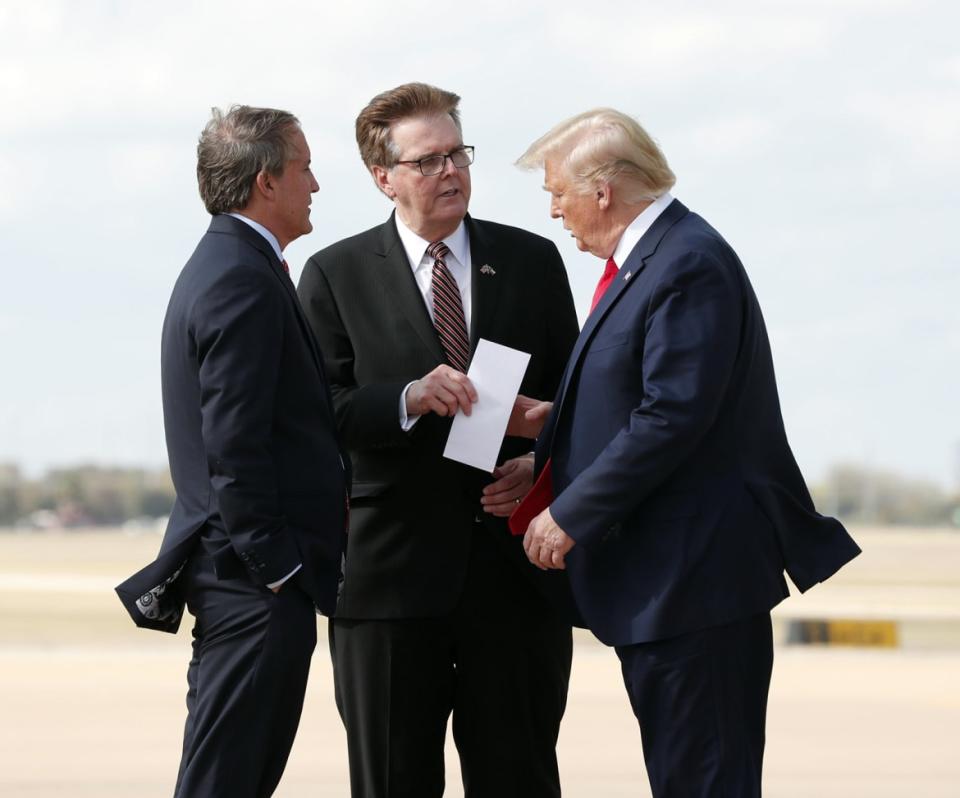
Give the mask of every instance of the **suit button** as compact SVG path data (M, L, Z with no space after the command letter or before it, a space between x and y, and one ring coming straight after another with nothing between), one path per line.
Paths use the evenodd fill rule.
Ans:
M610 526L601 539L605 542L609 540L614 539L620 536L622 529L622 525L619 521Z

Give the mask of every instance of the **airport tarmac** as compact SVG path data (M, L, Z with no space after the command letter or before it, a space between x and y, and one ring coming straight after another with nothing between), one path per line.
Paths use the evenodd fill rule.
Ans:
M186 627L175 637L134 629L108 588L155 553L159 538L97 532L20 535L0 532L0 794L6 798L117 798L165 796L172 794L184 716L185 671L190 641ZM764 795L778 798L956 798L960 791L960 653L949 635L927 639L926 645L870 648L778 644L770 698ZM578 632L568 706L558 750L565 798L648 796L638 729L627 704L615 654ZM947 627L960 611L954 592L960 585L960 535L952 533L854 531L867 553L856 568L793 603L808 602L812 608L778 612L779 621L813 617L814 611L845 617L857 606L874 607L874 620L895 610L899 593L909 588L917 600L908 608L917 617L926 600ZM315 656L301 729L277 796L291 798L348 796L345 739L333 702L329 659L322 643ZM448 797L462 796L454 748L448 746Z

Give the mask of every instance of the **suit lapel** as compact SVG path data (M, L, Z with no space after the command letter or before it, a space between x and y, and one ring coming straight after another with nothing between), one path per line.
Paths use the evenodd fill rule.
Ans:
M632 285L637 282L636 278L645 266L647 259L653 255L668 230L689 211L679 200L673 200L637 243L620 269L616 278L607 290L585 323L572 352L561 385L559 404L554 413L548 452L552 450L552 435L557 428L570 382L580 365L585 349L609 312Z
M307 341L313 359L324 385L328 386L321 355L309 324L304 314L293 283L269 242L259 233L244 222L227 215L217 215L211 222L210 231L232 234L241 238L252 246L264 256L271 271L280 282L292 303L301 330ZM332 403L330 409L332 415Z
M471 352L475 351L479 339L489 334L499 302L502 280L497 280L496 271L498 258L495 245L482 226L468 215L466 221L470 241L471 263L471 321L470 330Z
M307 341L314 360L322 378L326 384L326 376L322 357L308 321L304 313L291 278L279 263L271 262L272 268L293 303L298 322Z
M438 362L447 362L412 270L405 250L397 232L393 215L383 226L381 240L377 254L384 259L380 271L380 284L384 292L384 301L399 308L424 345Z

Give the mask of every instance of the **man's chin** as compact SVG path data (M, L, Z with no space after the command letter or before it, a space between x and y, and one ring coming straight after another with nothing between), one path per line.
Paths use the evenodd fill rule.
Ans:
M442 219L446 222L452 224L458 224L463 219L467 212L467 207L466 203L462 203L455 206L450 206L444 209L442 215Z
M466 213L468 201L463 192L458 192L448 196L442 196L438 197L439 203L439 207L443 208L445 213L452 212L453 209L462 209L462 213Z

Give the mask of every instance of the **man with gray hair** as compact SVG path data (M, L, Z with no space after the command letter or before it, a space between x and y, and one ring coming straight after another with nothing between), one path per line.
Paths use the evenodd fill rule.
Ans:
M538 487L517 514L532 519L525 527L524 547L530 561L541 569L566 569L578 607L592 632L617 651L630 701L641 728L648 774L654 797L760 796L766 704L773 656L769 610L788 595L784 569L801 592L827 578L860 551L838 521L817 514L785 437L767 334L757 300L738 256L715 230L670 195L675 178L659 148L636 121L617 111L601 108L564 121L533 144L517 163L525 168L544 168L551 216L561 220L580 248L606 261L590 315L576 343L552 411L536 443Z
M185 798L263 798L272 794L281 776L298 726L316 633L315 610L333 613L345 539L349 474L338 444L331 400L317 344L304 317L282 253L287 243L312 230L309 205L318 186L310 168L310 151L296 117L283 111L236 105L226 113L215 110L199 141L197 173L201 196L213 220L175 284L163 326L161 359L164 424L176 500L158 558L116 589L137 625L175 633L185 606L195 616L193 654L188 671L187 718L176 795Z

